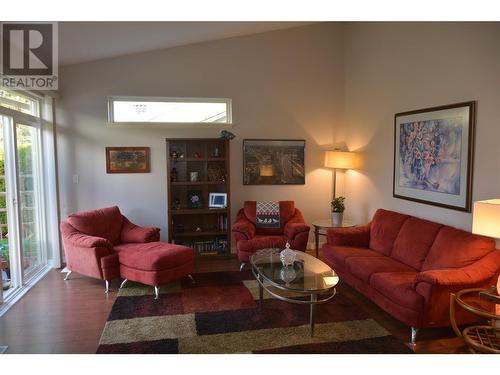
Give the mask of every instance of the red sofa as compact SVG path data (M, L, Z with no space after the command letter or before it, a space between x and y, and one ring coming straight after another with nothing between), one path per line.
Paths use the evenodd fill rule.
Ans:
M69 278L70 273L74 271L90 277L105 280L106 294L109 290L109 281L120 277L150 285L155 287L156 299L159 293L159 286L175 279L188 275L194 271L194 250L183 246L160 242L160 229L152 227L140 227L130 222L126 217L122 215L117 206L95 210L70 214L66 221L62 222L60 226L66 258L68 273L65 280Z
M450 294L469 287L488 287L495 284L500 271L500 250L496 250L494 240L440 224L391 211L379 209L369 224L353 228L338 228L330 229L327 234L327 242L322 248L326 262L340 275L341 279L357 290L365 295L383 309L404 323L412 327L412 340L414 343L417 329L424 327L446 326L450 325L449 314ZM475 318L463 311L457 311L457 321L463 324Z
M249 260L250 256L260 249L269 248L284 248L288 240L292 249L306 251L310 227L306 225L302 213L295 206L293 201L280 201L280 228L273 229L256 227L256 201L246 201L243 208L239 210L234 224L231 229L234 234L236 245L238 258L242 264L241 269Z

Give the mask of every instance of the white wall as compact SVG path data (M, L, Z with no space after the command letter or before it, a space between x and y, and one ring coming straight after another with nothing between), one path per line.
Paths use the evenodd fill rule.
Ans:
M471 214L398 199L392 197L393 145L394 113L472 100L477 100L477 114L473 193L473 200L500 197L500 23L357 23L347 25L345 32L345 122L337 134L338 140L345 140L351 150L358 150L364 153L365 167L360 171L347 173L346 190L349 215L359 222L367 221L378 207L383 207L471 230Z
M106 129L106 96L111 95L202 97L229 97L233 99L233 121L238 125L232 130L238 137L231 142L231 183L233 216L244 200L294 200L309 221L328 216L331 190L331 172L322 168L323 150L333 143L333 129L341 124L343 108L343 79L341 25L331 23L314 25L115 58L65 67L61 71L59 108L58 112L61 198L62 217L72 212L117 204L129 218L139 224L160 226L165 239L167 207L165 137L217 137L219 132L214 130ZM244 138L306 139L306 186L242 186L242 142ZM150 174L123 174L108 175L105 171L105 146L151 146L152 170ZM79 175L79 184L73 184L73 175Z
M331 190L331 172L323 168L323 150L345 142L349 149L364 152L364 170L340 173L337 193L348 195L346 217L360 223L366 222L377 208L384 207L468 229L472 226L470 214L392 198L393 116L398 112L471 100L478 100L473 200L500 197L500 154L498 143L500 136L500 75L500 24L454 23L326 23L121 57L64 67L61 72L61 97L58 110L61 199L62 213L118 204L126 215L139 224L161 226L164 239L166 234L166 182L165 137L216 137L219 131L140 129L106 129L106 95L225 97L233 98L236 139L231 143L231 181L233 216L244 200L267 200L294 199L308 221L328 216ZM243 138L301 138L306 140L306 186L242 186L242 142ZM152 154L152 172L147 174L106 175L104 146L150 146ZM72 174L79 174L79 184L72 183Z

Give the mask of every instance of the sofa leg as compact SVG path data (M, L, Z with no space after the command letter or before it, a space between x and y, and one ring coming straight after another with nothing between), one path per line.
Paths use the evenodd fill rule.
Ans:
M121 284L119 288L120 289L124 288L125 284L127 283L128 279L124 279Z
M153 299L157 300L159 299L159 295L160 287L158 286L154 286L154 288L155 298Z
M70 274L71 276L72 271L70 270L68 270L64 279L64 281L68 281L69 279Z
M188 277L191 281L193 285L194 284L196 283L192 275L190 274L189 273Z
M105 294L108 294L110 290L110 282L109 280L105 280Z
M413 346L417 345L416 344L416 340L419 328L411 327L411 337L410 344Z
M245 267L247 263L243 262L242 262L240 266L240 272L243 271L243 270Z

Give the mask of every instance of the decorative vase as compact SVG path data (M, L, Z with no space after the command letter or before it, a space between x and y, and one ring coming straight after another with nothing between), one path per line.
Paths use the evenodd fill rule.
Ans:
M287 241L285 248L285 249L280 252L280 259L283 265L283 266L287 267L293 265L296 258L296 255L294 251L290 249L290 245Z
M332 224L335 226L341 226L343 221L343 213L341 212L332 212Z

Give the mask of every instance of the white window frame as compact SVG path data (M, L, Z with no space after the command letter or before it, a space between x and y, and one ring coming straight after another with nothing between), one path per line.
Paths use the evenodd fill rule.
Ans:
M235 125L232 121L232 99L228 98L212 98L190 97L157 97L135 96L107 96L107 112L108 114L107 127L114 128L156 128L160 127L177 128L204 128L227 129L231 128ZM223 123L195 122L118 122L114 121L114 114L113 105L115 101L134 101L157 102L178 102L201 103L226 103L226 115L227 121Z

